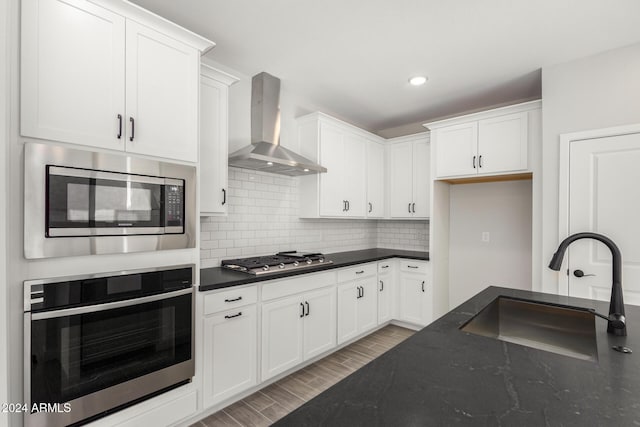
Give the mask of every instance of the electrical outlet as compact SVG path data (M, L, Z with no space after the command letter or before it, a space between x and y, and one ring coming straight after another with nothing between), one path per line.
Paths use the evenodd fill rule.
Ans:
M482 238L481 236L482 242L490 242L490 233L487 231L483 232L482 233Z

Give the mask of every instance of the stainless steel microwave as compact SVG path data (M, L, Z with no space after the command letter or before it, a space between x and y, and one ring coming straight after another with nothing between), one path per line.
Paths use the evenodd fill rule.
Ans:
M196 174L195 167L117 154L72 149L60 146L34 143L25 143L25 258L38 258L147 251L195 247L195 184Z

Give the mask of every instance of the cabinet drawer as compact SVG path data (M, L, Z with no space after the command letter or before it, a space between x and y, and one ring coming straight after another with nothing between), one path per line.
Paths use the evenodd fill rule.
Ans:
M428 262L404 259L400 261L400 267L401 271L406 272L426 274L429 270L429 264Z
M335 271L333 271L297 275L291 278L263 282L262 287L262 301L266 301L287 296L310 291L333 285L335 285L336 281Z
M229 309L231 309L249 304L257 303L257 288L254 284L254 286L238 288L234 288L206 295L204 305L204 314L206 315Z
M351 267L338 270L338 283L340 283L375 275L377 271L377 265L374 263L367 264L362 264Z
M395 260L390 259L388 260L378 262L377 266L379 274L390 273L394 271L395 271L396 264Z

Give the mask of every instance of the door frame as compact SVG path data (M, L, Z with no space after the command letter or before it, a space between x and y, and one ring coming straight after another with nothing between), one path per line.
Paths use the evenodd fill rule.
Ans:
M558 204L559 208L558 221L559 226L558 229L557 244L569 234L570 194L570 151L571 143L615 136L621 136L631 134L640 133L640 123L635 124L568 133L560 134L559 159L559 173ZM569 276L565 274L560 274L558 282L558 295L568 295L569 287ZM567 264L568 266L570 252L568 251L563 263L560 272L565 271Z

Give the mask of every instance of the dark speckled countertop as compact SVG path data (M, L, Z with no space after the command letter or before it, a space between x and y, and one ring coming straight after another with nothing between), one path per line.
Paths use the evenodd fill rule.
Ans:
M640 307L626 306L628 337L615 337L606 333L606 321L596 317L598 362L586 361L463 332L457 329L498 296L502 295L572 306L594 308L601 313L608 313L608 303L583 299L494 287L490 287L302 406L278 422L278 426L560 426L640 426ZM635 350L631 355L611 350L612 345L625 345Z
M200 282L199 291L206 291L241 285L256 282L281 278L302 274L349 266L363 263L372 262L395 257L422 260L429 260L429 252L399 250L391 249L368 249L362 250L343 252L325 254L325 259L334 261L333 263L303 270L297 270L280 273L268 274L257 276L225 269L219 267L200 269Z

